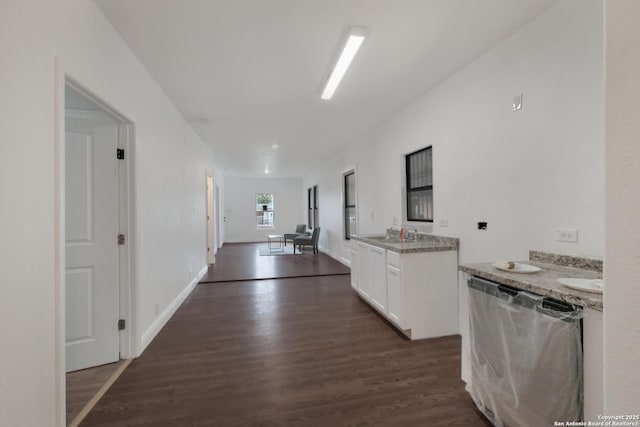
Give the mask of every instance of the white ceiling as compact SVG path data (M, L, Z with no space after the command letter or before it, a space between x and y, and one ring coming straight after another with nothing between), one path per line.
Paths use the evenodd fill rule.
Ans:
M95 0L100 8L185 117L214 152L219 166L227 170L226 175L261 176L267 164L273 176L286 177L299 176L335 153L365 131L387 119L401 108L538 15L558 0L180 0ZM333 99L327 102L320 99L322 85L350 25L368 28L368 36ZM278 144L281 148L273 150L271 144Z

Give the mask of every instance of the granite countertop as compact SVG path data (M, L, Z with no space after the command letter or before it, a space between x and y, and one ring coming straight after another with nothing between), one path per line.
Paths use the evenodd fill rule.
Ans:
M443 251L457 251L458 247L458 239L448 237L425 234L420 234L418 239L401 243L385 240L386 235L383 234L379 235L350 235L353 240L359 241L395 252L402 253L436 252Z
M602 278L601 265L599 272L597 266L593 268L593 264L577 263L565 263L561 265L554 263L562 259L558 257L541 257L534 254L545 254L533 251L529 261L522 261L524 263L540 267L541 271L529 274L513 273L499 270L491 265L494 263L485 263L465 264L458 266L460 270L472 275L527 291L558 299L568 303L603 311L603 295L579 291L567 288L556 281L560 278L578 278L591 279Z

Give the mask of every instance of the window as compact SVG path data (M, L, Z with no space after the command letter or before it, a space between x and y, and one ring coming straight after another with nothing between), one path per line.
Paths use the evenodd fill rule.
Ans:
M406 156L406 195L407 221L433 222L433 194L432 147L427 147Z
M356 234L356 191L355 172L351 171L344 175L344 212L345 234L345 239L350 240L351 234Z
M270 193L256 193L256 223L257 229L274 229L274 195Z
M319 202L318 185L308 188L307 192L308 198L308 228L312 229L313 228L319 226Z

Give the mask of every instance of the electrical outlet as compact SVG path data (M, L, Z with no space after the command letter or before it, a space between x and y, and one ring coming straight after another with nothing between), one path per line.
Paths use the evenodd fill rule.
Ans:
M578 241L578 230L576 229L556 229L556 241L577 243Z
M189 269L188 274L189 272L189 278L190 280L193 276L192 269Z
M156 317L159 313L159 304L157 301L155 304L155 309L154 309Z
M440 227L448 227L448 220L446 219L440 219L439 222Z

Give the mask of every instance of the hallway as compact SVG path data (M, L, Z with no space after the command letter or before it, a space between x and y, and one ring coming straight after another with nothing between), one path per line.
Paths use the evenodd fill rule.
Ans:
M412 342L403 338L353 293L349 275L324 276L214 283L200 283L139 359L134 360L81 425L86 426L232 426L249 425L272 426L340 426L368 424L410 426L483 426L488 425L474 408L459 377L460 361L460 336ZM290 256L265 257L294 263L301 258Z

